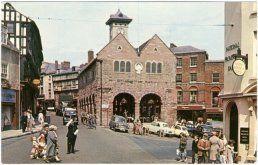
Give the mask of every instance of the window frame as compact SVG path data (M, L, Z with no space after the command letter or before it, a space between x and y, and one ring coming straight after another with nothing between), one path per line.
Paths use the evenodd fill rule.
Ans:
M190 101L189 99L190 103L197 103L198 99L198 91L197 90L194 90L190 91ZM193 98L194 98L194 99L193 100Z
M190 57L190 67L197 67L197 57Z
M219 83L220 81L220 73L212 73L212 83ZM218 74L217 78L215 75L214 77L214 74ZM218 79L218 81L214 81L214 79Z
M182 58L177 58L176 68L177 67L178 68L182 68ZM179 64L180 64L180 65L179 66Z
M6 63L2 62L1 65L1 78L6 79L8 79L8 73L9 67L8 63Z
M197 82L197 73L190 73L190 82L192 83L193 82ZM195 75L195 76L194 77L194 75ZM194 81L194 79L195 79L195 80Z

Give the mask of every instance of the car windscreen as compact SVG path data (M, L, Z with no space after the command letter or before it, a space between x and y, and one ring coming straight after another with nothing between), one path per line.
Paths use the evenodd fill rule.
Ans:
M125 118L116 118L115 121L118 122L124 123L125 122Z
M203 127L203 132L212 132L212 128L208 127Z

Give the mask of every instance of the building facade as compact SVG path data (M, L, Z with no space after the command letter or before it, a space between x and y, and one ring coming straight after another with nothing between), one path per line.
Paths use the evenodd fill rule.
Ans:
M73 106L77 107L78 91L78 76L80 68L78 67L73 66L73 67L66 70L63 70L57 69L56 73L52 75L53 88L54 92L54 98L55 104L54 104L56 109L60 109L61 104L60 100L62 96L69 96L72 98Z
M20 69L20 53L18 49L8 40L7 33L7 27L6 27L2 25L1 29L2 35L1 33L2 38L1 43L1 118L1 131L5 130L14 129L19 129L19 124L20 96L19 98L20 92L20 81L18 74L19 76Z
M179 120L184 119L190 121L197 122L197 119L201 119L205 123L207 119L218 120L222 121L223 117L222 108L222 103L218 97L219 93L222 91L224 84L224 60L208 60L208 55L206 51L195 48L191 46L181 46L177 47L176 45L172 44L170 46L172 51L176 56L177 60L176 71L176 77L177 99L177 119Z
M101 125L107 125L111 116L115 114L134 118L149 122L153 120L155 116L162 120L171 124L176 121L176 113L175 109L176 99L175 72L176 58L172 52L156 34L138 48L134 48L127 40L128 36L128 25L132 20L119 11L115 15L111 15L106 24L110 26L110 37L110 41L101 51L97 53L97 58L92 58L92 52L89 52L90 60L87 66L82 69L79 75L79 87L78 110L93 113L97 115L97 122Z
M35 22L29 18L25 16L18 11L9 3L4 3L2 10L2 24L8 28L8 34L7 32L8 37L15 47L17 47L20 52L20 99L21 97L20 104L20 110L19 115L21 115L22 111L26 111L30 107L35 115L36 110L37 98L39 94L39 91L36 84L33 84L34 80L40 80L40 69L43 59L41 40L39 30Z
M223 101L224 119L224 132L228 140L233 139L235 142L235 151L238 152L240 163L256 162L257 140L257 89L257 9L256 2L226 2L225 5L225 27L225 52L224 81L225 83L223 92L220 95Z

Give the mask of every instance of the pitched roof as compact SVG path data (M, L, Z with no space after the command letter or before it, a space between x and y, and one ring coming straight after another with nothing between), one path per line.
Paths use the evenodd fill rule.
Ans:
M180 46L171 48L171 50L174 54L178 54L191 53L196 53L205 52L205 50L203 50L187 45L189 46Z
M106 25L109 25L114 22L126 23L130 23L132 20L132 19L128 17L120 11L120 10L119 8L116 14L111 14L110 17L106 23Z

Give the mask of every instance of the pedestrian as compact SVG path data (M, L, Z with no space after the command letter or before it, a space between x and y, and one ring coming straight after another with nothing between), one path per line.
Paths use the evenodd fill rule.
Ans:
M192 142L192 164L197 164L198 162L198 149L197 145L199 140L198 135L194 135L194 138Z
M210 144L210 162L213 164L217 162L218 160L219 162L219 156L220 158L219 154L220 148L220 140L217 136L217 132L213 131L212 134L213 134L210 138L209 140Z
M30 158L33 159L39 159L39 145L37 141L37 139L34 135L31 137L32 145L32 146Z
M93 115L92 116L92 120L91 118L92 122L92 128L93 126L96 130L96 114L95 114Z
M224 154L224 151L220 151L219 163L222 164L226 164L226 158Z
M21 119L22 131L24 133L26 129L27 125L27 113L28 112L24 111Z
M30 106L27 111L27 127L28 131L32 131L32 128L35 124L34 117L32 116L32 112L30 108Z
M47 140L47 136L49 128L49 125L47 124L45 124L40 132L38 137L37 139L39 146L39 156L44 158L42 159L45 160L46 160L47 142L46 144Z
M183 162L187 161L186 155L186 151L187 139L186 135L183 133L182 132L179 144L179 161Z
M208 140L208 134L206 133L204 133L202 139L199 140L197 145L198 149L198 164L204 163L207 164L208 162L208 158L210 147L210 142Z
M235 154L234 149L234 141L233 140L229 140L227 145L226 146L225 155L225 159L227 164L233 164L234 156L234 152Z
M38 116L38 120L41 125L42 126L43 126L44 120L44 116L42 112L42 110L40 110Z
M76 121L76 117L74 117L65 125L68 127L67 138L67 154L74 153L75 153L74 146L75 148L75 142L76 142L78 130Z
M51 162L52 161L60 162L61 161L58 157L56 152L58 147L57 141L57 139L58 141L56 132L57 128L55 125L51 125L50 127L49 125L49 129L47 139L47 157L45 161L47 163Z

